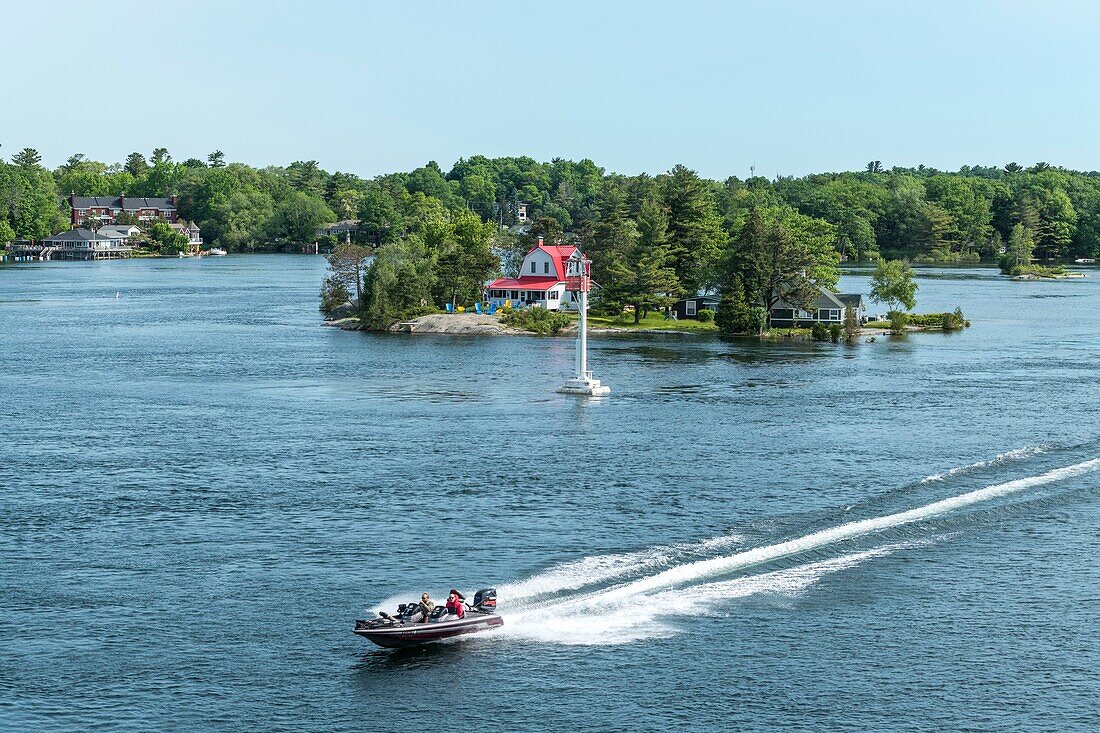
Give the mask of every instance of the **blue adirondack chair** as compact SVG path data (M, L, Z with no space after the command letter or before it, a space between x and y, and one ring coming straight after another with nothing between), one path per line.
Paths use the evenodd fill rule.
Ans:
M497 310L497 306L496 304L492 304L489 308L489 312L488 310L489 315L495 315L495 314Z
M480 302L476 302L475 305L475 311L478 315L482 314L482 305Z
M454 308L452 303L446 303L445 308L446 312L449 313L453 313Z

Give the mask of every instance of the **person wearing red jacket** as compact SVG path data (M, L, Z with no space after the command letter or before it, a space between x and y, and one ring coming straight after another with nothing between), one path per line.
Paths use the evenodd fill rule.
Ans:
M459 619L463 618L465 613L464 604L464 596L456 590L452 589L449 594L446 606L448 613L456 615Z

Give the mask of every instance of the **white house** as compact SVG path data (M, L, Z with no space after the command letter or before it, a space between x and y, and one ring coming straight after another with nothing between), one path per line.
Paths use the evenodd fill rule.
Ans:
M97 233L99 237L108 239L116 242L121 245L127 244L130 238L141 233L140 227L130 225L121 225L113 224L103 226L98 229Z
M486 299L490 306L541 307L550 310L575 309L576 305L571 293L566 291L566 263L577 248L571 245L546 245L540 235L536 245L525 256L517 278L499 278L486 287Z

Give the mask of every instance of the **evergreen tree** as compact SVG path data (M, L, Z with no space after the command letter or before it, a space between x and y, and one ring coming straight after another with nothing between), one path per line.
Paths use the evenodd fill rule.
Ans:
M41 161L41 156L37 150L28 147L23 149L14 155L12 159L14 164L22 168L33 168L39 165Z
M713 194L708 184L693 171L678 164L663 179L661 188L668 215L667 235L674 272L687 293L693 293L714 285L721 244L725 241Z

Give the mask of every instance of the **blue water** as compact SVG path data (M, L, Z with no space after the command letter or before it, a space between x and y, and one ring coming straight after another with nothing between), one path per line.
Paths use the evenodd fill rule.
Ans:
M0 268L0 729L25 731L321 731L456 727L472 730L1019 730L1092 731L1100 727L1100 486L1097 382L1100 275L1073 282L1009 283L987 269L920 271L919 311L963 308L975 326L960 335L926 334L859 344L753 343L674 335L592 337L592 365L614 394L588 402L554 393L573 365L570 339L397 336L345 332L322 326L315 305L324 263L319 257L257 255L207 259L25 264ZM435 596L497 584L506 625L499 634L410 651L381 651L349 632L355 619L428 590ZM889 518L954 496L947 509ZM867 277L847 274L842 288L867 292ZM773 548L799 539L790 554Z

